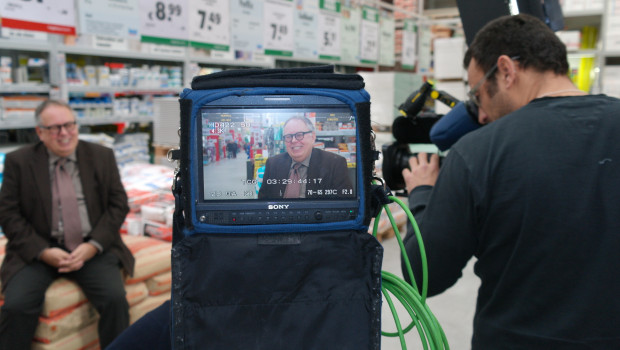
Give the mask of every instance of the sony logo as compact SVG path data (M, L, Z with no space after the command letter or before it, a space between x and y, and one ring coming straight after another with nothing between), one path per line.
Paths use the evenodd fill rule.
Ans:
M268 205L268 208L269 210L274 209L288 209L289 205Z

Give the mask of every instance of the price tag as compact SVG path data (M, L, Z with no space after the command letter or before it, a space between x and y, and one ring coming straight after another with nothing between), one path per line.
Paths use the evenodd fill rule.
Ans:
M416 58L417 36L417 29L413 20L404 20L403 31L402 48L401 59L401 64L404 69L414 69Z
M2 27L46 32L67 35L76 35L75 22L74 0L4 0L0 2L0 12L2 15Z
M299 4L294 11L295 20L294 21L294 41L295 45L294 54L295 57L317 59L318 57L318 33L317 28L320 28L318 17L319 17L317 6L307 6L305 3L302 9Z
M236 53L238 52L237 58L241 59L244 57L243 52L248 53L248 56L257 51L262 51L263 47L263 32L262 28L263 8L263 4L262 0L245 0L243 1L234 1L230 2L231 27L231 43Z
M346 7L342 9L341 26L341 59L345 62L359 62L359 51L360 47L359 43L361 37L360 32L361 10L357 8L348 8Z
M227 0L192 0L189 5L189 34L190 44L195 47L223 51L228 51L230 46L229 25L230 16L228 2Z
M393 17L383 17L381 21L380 27L379 54L379 64L387 66L394 66L395 62L395 23Z
M341 46L340 32L341 26L339 16L325 13L321 13L319 17L319 27L321 35L319 38L319 59L336 60L340 60Z
M368 7L364 7L362 11L361 29L360 32L360 57L362 63L373 64L377 64L378 55L379 23L378 25L379 15L376 9Z
M111 37L139 38L139 32L140 14L138 4L138 0L125 0L122 6L119 6L119 2L114 0L78 0L80 32L85 34L106 36Z
M160 1L144 0L140 0L141 26L141 41L162 44L182 46L186 46L188 42L188 0L164 0Z
M264 52L269 55L284 56L293 56L292 48L294 47L293 24L293 1L283 0L281 1L265 1L263 11L263 30Z
M419 26L418 29L419 38L418 36L419 43L418 50L418 67L417 71L420 73L426 73L430 72L431 68L431 56L432 32L429 26Z

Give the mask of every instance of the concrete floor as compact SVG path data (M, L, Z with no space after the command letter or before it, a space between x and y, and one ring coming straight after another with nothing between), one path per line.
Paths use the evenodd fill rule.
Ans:
M445 332L451 350L465 350L470 349L470 345L477 290L480 284L479 279L473 272L473 265L476 260L472 260L463 271L463 277L452 287L442 294L428 299L427 303ZM400 250L396 237L383 240L384 253L383 270L396 274L402 278L402 274L400 266ZM384 298L382 310L382 331L396 332L393 316ZM413 330L405 336L407 349L423 349L417 330ZM391 338L383 336L381 350L398 350L402 349L399 338ZM399 307L399 316L404 327L409 324L410 319L404 308Z

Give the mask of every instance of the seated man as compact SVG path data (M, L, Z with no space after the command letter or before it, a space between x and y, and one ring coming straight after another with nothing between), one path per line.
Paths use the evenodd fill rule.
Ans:
M328 196L353 196L353 187L348 174L347 163L344 157L312 147L316 139L315 127L307 117L295 116L290 118L285 122L283 130L283 138L285 142L287 152L276 155L267 159L261 187L258 194L258 199L301 198L324 198Z
M0 314L0 349L29 349L37 326L47 288L57 278L62 276L76 281L100 315L98 332L102 349L129 325L129 308L125 295L121 266L129 275L133 273L134 258L122 241L119 232L129 208L113 151L108 148L79 140L75 116L67 103L48 99L35 110L36 131L41 142L23 147L6 155L3 184L0 190L0 224L8 240L4 261L0 270L0 277L5 298Z

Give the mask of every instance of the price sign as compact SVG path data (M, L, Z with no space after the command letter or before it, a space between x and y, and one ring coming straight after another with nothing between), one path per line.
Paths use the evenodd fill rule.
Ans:
M106 36L113 37L138 38L139 34L140 11L139 11L138 0L125 0L121 7L116 0L78 0L80 32L85 34Z
M263 11L263 37L265 54L269 55L284 56L293 56L292 48L294 47L293 18L293 6L292 1L286 1L265 1Z
M401 63L402 67L406 69L414 69L416 58L417 36L417 29L413 20L404 20L403 33L402 46Z
M160 1L144 0L140 0L141 26L141 41L162 44L184 46L188 43L188 0L164 0Z
M345 7L342 11L341 24L341 59L346 62L359 62L359 49L360 47L359 42L361 37L360 32L361 10L358 8L349 8Z
M232 1L230 4L231 26L231 42L233 47L236 52L253 52L258 50L262 50L263 33L262 32L263 4L262 0L247 0L243 1Z
M195 47L203 48L222 51L228 51L230 46L229 25L230 16L228 2L227 0L192 0L189 5L189 32L190 44Z
M3 27L53 33L65 35L76 35L75 22L74 0L2 0L0 3L0 12L2 15L2 25Z
M378 56L379 24L379 17L378 12L375 8L365 7L362 11L361 29L360 32L360 57L362 63L373 64L377 63Z
M339 13L341 9L341 1L339 0L319 0L319 8L322 10L326 10L331 11L337 13Z
M418 29L419 38L418 36L419 43L418 50L418 72L422 73L426 73L430 72L431 66L431 56L432 32L429 26L420 26Z
M387 66L394 66L395 62L394 55L395 57L395 23L393 17L383 17L381 21L380 28L379 53L379 64Z
M340 16L325 13L321 13L319 17L319 27L321 35L319 39L319 58L331 60L340 60L340 54L341 50L340 41Z
M307 58L314 59L318 58L318 34L317 27L320 27L318 18L319 16L317 7L305 6L302 7L298 5L294 12L294 41L295 45L294 52L295 57Z

